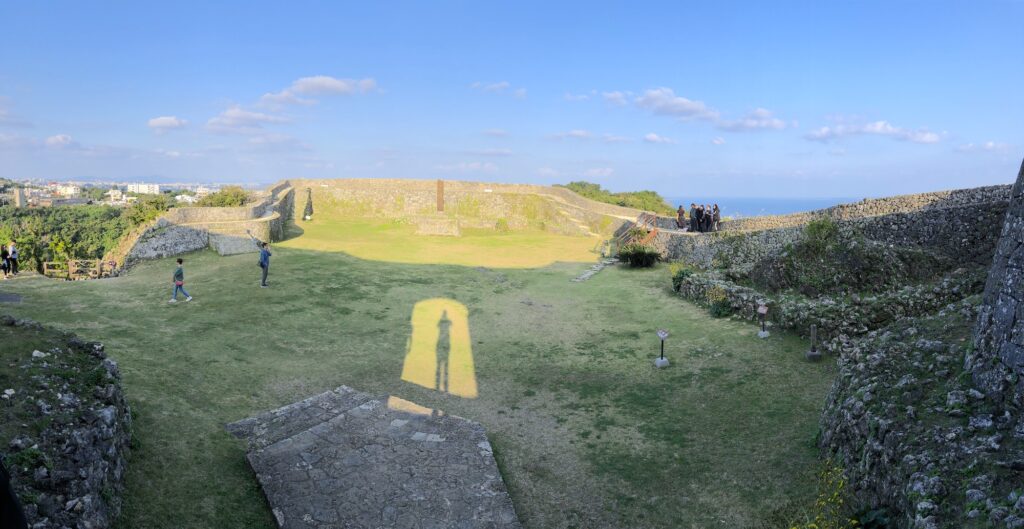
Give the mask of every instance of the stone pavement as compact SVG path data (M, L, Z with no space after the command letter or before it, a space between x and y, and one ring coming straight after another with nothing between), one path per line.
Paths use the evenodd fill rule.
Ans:
M226 426L231 433L249 442L248 460L266 495L279 528L286 529L329 529L396 528L422 529L459 528L516 529L521 528L482 427L479 423L424 408L394 397L379 399L344 386L309 399Z

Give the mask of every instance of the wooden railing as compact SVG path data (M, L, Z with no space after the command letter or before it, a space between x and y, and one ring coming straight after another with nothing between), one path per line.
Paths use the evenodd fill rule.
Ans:
M43 262L43 274L48 277L59 279L73 280L82 279L92 279L109 276L116 268L116 262L112 261L94 260L71 260L64 262Z

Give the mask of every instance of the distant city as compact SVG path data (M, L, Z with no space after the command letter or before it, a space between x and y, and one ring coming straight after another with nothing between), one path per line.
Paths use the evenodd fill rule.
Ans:
M219 190L225 185L236 185L252 188L251 184L197 183L154 183L142 181L125 182L92 180L69 180L63 181L39 179L8 179L8 188L0 197L0 205L11 205L17 207L41 207L98 204L120 207L127 206L138 200L140 196L165 194L170 195L181 205L192 205L204 197Z

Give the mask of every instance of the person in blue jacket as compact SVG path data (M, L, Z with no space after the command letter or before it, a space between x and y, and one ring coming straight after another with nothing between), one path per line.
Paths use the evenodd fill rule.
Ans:
M253 236L249 230L246 231L256 246L260 253L259 260L259 265L262 269L261 288L268 288L267 281L271 254L269 243L261 241Z

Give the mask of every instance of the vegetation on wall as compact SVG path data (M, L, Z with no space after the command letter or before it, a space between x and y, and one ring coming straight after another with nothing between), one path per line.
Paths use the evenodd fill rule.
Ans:
M878 293L911 283L930 280L949 268L949 260L924 249L909 247L898 247L867 240L855 233L843 233L832 219L822 218L811 222L805 227L800 241L787 247L777 255L765 259L756 264L750 273L749 279L755 287L771 292L796 291L811 297L828 294L857 293Z
M575 181L565 185L557 185L557 187L563 187L591 200L652 212L675 216L675 209L662 197L657 192L651 191L620 192L614 193L604 189L598 184L582 181Z
M197 202L197 206L206 207L235 207L244 205L249 199L249 193L239 186L224 186L218 192L210 194L204 197Z
M618 256L621 261L628 263L630 267L639 268L651 267L660 260L660 253L654 248L650 246L637 243L631 243L623 246L618 252Z
M62 262L72 259L98 259L115 246L122 235L134 225L128 212L137 206L124 210L112 207L95 205L84 205L26 209L10 207L0 207L0 242L16 241L20 252L20 261L23 268L41 271L43 262L52 261ZM148 206L141 206L133 212L136 218L146 218Z

